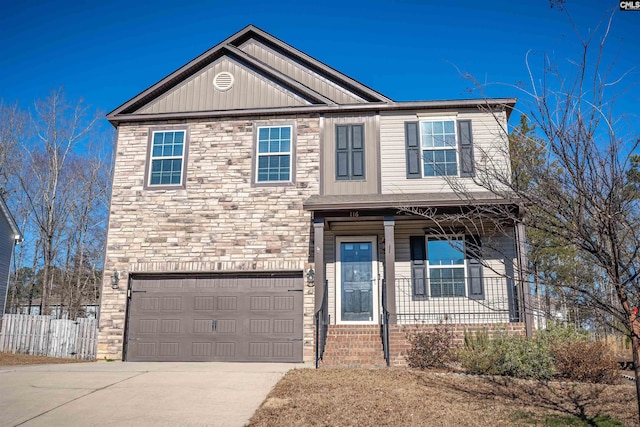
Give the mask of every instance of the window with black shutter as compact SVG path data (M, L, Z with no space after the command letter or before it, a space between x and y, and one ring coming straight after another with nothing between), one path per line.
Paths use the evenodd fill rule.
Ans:
M475 175L472 131L471 120L461 120L432 118L419 121L409 121L405 123L406 174L408 179L419 179L425 177L451 176L470 177Z
M360 124L350 124L346 125L336 125L336 180L360 180L365 179L364 137L364 125Z

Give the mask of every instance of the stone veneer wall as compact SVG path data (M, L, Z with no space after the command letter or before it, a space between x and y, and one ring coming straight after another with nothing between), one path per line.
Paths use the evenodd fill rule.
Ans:
M319 191L319 117L308 116L264 117L247 119L170 121L141 124L123 124L119 126L101 302L97 360L122 358L128 276L130 272L187 272L303 270L314 266L310 261L311 214L303 210L303 201ZM252 187L253 123L275 125L296 123L296 162L295 185ZM186 189L158 190L144 190L149 133L156 127L172 126L189 128ZM313 315L313 288L306 287L304 299L304 360L312 360L314 352ZM118 290L111 289L110 278L114 270L120 271L120 286Z

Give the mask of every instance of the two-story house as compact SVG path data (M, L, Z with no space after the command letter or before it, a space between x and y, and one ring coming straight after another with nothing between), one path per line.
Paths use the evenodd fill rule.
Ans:
M463 180L480 201L493 204L497 199L473 182L474 165L488 155L507 166L505 126L515 99L396 102L251 25L225 40L111 112L107 118L118 130L100 317L98 359L226 361L308 361L321 357L328 329L352 334L372 333L390 349L379 333L399 325L446 322L469 325L508 325L513 330L523 330L522 295L516 276L519 255L515 224L507 226L508 233L501 237L502 250L491 252L481 262L466 251L466 245L489 237L455 232L445 236L436 232L433 220L401 211L405 206L447 210L466 204L450 187L450 179Z
M22 235L3 198L0 195L0 317L4 314L9 284L9 279L14 249L15 245L22 241Z

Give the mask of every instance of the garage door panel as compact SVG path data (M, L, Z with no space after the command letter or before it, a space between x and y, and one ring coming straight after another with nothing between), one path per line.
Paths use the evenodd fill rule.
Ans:
M268 296L249 296L250 304L250 311L269 311L271 308L271 298Z
M186 331L181 331L181 319L162 319L160 325L161 325L160 330L160 334L176 334L183 333Z
M215 342L215 352L214 356L219 359L229 359L233 360L236 359L236 352L237 342Z
M182 278L134 277L132 284L133 290L128 322L127 360L206 361L279 361L302 362L302 326L303 281L301 272L299 277L187 277ZM164 280L169 280L169 285L165 287Z
M160 305L160 299L157 297L141 297L136 303L138 310L148 312L155 312L159 311Z
M161 310L166 312L167 311L182 311L182 296L166 296L162 297L161 304Z
M194 311L213 311L215 307L215 300L213 296L194 296Z
M236 311L238 308L238 296L219 296L215 305L215 309L219 311Z

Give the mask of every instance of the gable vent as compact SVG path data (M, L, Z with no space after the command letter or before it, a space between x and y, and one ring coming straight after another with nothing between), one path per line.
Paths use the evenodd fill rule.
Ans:
M224 91L228 90L232 87L234 82L234 78L232 74L228 72L221 72L216 74L213 80L213 84L216 89L220 91Z

